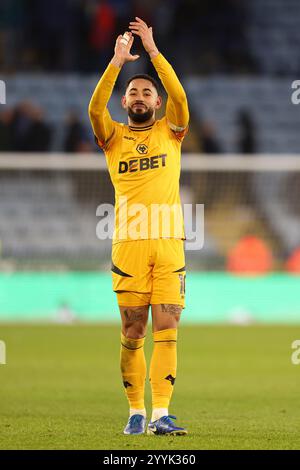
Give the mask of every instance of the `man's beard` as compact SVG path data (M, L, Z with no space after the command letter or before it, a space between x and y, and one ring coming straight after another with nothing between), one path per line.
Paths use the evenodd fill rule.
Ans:
M148 121L152 118L154 111L152 108L150 108L146 111L142 113L137 113L132 110L133 109L129 107L128 110L128 115L133 122L138 123L143 123Z

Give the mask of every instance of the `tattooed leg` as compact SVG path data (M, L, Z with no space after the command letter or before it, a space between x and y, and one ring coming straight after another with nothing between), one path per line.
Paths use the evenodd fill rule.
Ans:
M169 304L158 304L156 305L152 305L152 316L153 332L158 331L166 329L177 328L179 322L182 309L181 305Z
M127 307L119 306L120 310L122 322L122 332L126 337L133 338L143 338L146 334L146 329L148 318L149 305L137 307Z
M120 307L122 326L120 357L120 362L121 374L125 393L127 397L131 414L146 414L144 399L144 394L147 368L144 350L144 345L146 333L146 327L148 316L148 306L134 307Z

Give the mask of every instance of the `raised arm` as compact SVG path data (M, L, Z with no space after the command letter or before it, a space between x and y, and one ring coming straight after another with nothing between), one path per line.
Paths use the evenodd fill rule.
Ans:
M116 81L121 69L125 62L137 60L140 56L136 55L131 55L130 50L132 46L134 38L131 32L126 32L123 36L119 35L116 41L113 57L97 85L90 101L88 110L90 119L94 134L97 139L100 146L104 147L114 133L114 122L110 115L107 105L112 93Z
M106 142L110 139L114 131L114 124L109 112L107 105L112 93L114 85L120 71L120 68L110 63L98 83L92 96L89 106L89 115L94 134L97 139L100 146L105 146Z
M140 36L145 49L148 53L157 72L168 95L166 110L166 115L170 128L175 131L183 131L188 126L189 118L188 104L185 92L174 70L170 64L158 50L154 41L153 36L152 27L148 27L144 21L137 17L136 18L136 22L130 22L129 27L134 34Z
M188 104L185 92L174 70L170 64L161 53L160 53L151 59L154 66L157 72L168 95L166 110L166 115L170 128L175 131L183 131L188 126L189 118Z

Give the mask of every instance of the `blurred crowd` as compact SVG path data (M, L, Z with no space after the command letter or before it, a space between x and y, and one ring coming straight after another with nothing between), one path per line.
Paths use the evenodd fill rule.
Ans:
M256 67L250 51L245 30L248 19L247 12L247 2L243 0L155 0L148 2L141 0L0 0L0 65L2 72L29 71L79 71L84 73L97 72L103 68L111 56L117 35L128 29L128 22L136 16L143 18L148 24L153 26L155 38L159 47L170 59L175 58L178 65L178 70L182 69L186 73L198 72L203 73L252 73ZM135 49L141 49L140 41L136 41Z
M240 275L261 275L269 273L273 271L277 268L274 254L271 247L263 238L251 233L248 233L240 238L228 252L226 259L226 268L229 273ZM298 245L287 257L282 264L281 269L291 274L298 275L300 274L300 248Z
M213 122L197 118L190 105L190 116L189 131L183 142L182 149L183 153L196 153L200 152L206 154L221 154L226 152L218 136L216 128ZM237 113L236 117L235 126L236 130L234 146L234 152L240 154L252 154L257 152L257 145L256 126L250 111L245 108L241 108Z
M66 152L93 152L99 149L94 142L91 128L86 127L79 114L74 110L70 110L66 116L60 134L59 142L55 141L56 137L56 128L49 123L42 107L30 101L24 101L11 108L6 106L0 110L0 152L48 152L54 149ZM213 123L205 120L199 120L192 111L190 117L189 131L183 142L182 151L186 153L193 153L218 154L224 152ZM236 152L241 154L256 153L256 131L251 115L246 109L242 109L237 113L236 126Z
M54 130L50 124L46 120L43 109L29 101L25 101L12 108L4 107L0 115L0 152L47 152L53 149ZM94 147L90 141L91 137L75 111L70 111L66 116L60 144L61 150L65 152L88 152L93 151Z

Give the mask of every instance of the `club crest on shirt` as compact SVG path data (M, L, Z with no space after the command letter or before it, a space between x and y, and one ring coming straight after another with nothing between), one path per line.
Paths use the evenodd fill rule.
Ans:
M148 152L148 148L147 145L143 144L138 144L136 148L137 151L141 154L146 154Z

